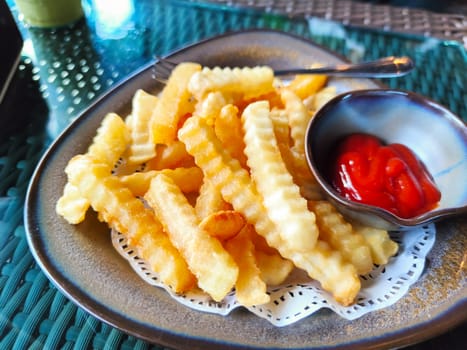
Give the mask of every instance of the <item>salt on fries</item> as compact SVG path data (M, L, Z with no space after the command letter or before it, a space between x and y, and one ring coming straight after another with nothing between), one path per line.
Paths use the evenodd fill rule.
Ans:
M271 300L266 287L284 283L294 268L302 269L343 305L352 305L361 287L359 275L369 272L375 264L384 264L397 252L397 246L384 231L348 222L331 204L323 199L315 181L306 164L304 153L304 138L306 127L316 108L335 94L333 88L326 85L326 77L298 76L289 83L278 81L269 67L238 68L207 68L190 62L178 64L159 96L140 90L133 97L131 114L125 120L113 112L106 116L87 152L70 160L65 171L68 178L62 197L57 201L56 212L73 225L82 222L89 207L96 211L99 219L127 237L129 243L160 277L161 281L179 294L199 287L218 302L234 289L239 304L247 306L264 304Z

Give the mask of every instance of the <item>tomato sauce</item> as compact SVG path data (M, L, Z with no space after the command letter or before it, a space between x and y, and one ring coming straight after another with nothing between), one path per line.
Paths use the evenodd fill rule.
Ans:
M441 197L441 194L425 166L409 148L401 144L394 143L386 145L376 137L368 134L356 133L345 137L337 144L335 156L332 165L330 176L334 188L347 199L380 207L389 211L403 218L410 218L428 211L436 207Z

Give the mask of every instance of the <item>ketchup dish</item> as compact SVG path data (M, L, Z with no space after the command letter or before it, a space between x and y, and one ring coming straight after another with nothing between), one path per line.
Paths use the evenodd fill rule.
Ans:
M328 199L336 205L344 215L366 224L386 229L399 229L421 225L446 217L467 212L467 126L460 118L442 106L415 93L388 89L349 91L332 99L317 112L310 122L306 136L306 153L309 166Z

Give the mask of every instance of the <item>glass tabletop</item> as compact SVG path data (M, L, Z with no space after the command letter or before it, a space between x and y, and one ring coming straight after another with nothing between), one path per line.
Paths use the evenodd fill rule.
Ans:
M21 62L7 96L8 104L3 106L0 116L2 140L0 144L0 265L0 348L57 348L150 348L150 345L102 322L68 300L49 282L32 257L25 238L22 214L24 200L29 180L41 156L53 140L92 103L135 71L146 64L179 48L222 33L253 28L265 28L283 31L307 38L355 62L393 55L408 55L414 59L417 69L406 79L382 79L383 83L390 87L417 92L443 104L467 122L467 69L465 49L459 43L431 38L385 32L374 29L351 27L319 18L293 18L261 11L187 1L120 0L115 7L104 1L83 0L85 17L71 26L51 29L32 28L24 24L13 0L8 1L25 41ZM465 325L460 330L419 346L465 338ZM467 222L464 217L456 225L465 227ZM435 333L448 332L449 326Z

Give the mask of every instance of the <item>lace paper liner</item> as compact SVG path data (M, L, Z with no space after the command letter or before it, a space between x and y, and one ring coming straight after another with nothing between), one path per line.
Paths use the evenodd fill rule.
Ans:
M425 226L407 230L390 232L391 238L399 244L399 252L384 266L375 266L369 274L360 276L362 287L353 305L345 307L337 303L328 292L322 290L319 283L310 279L304 272L297 269L293 271L284 284L269 288L268 292L271 297L271 301L264 305L248 307L249 311L279 327L290 325L314 313L322 308L329 308L345 319L352 320L372 311L387 307L395 303L406 294L410 286L418 280L424 268L425 259L434 244L436 231L433 223ZM241 306L236 299L234 290L228 294L222 302L215 302L205 293L199 290L183 294L176 294L159 280L158 275L150 270L148 263L138 256L135 249L128 245L125 236L112 229L112 242L116 250L128 261L131 266L142 279L151 285L165 289L175 300L195 310L223 315L227 315L236 308Z

